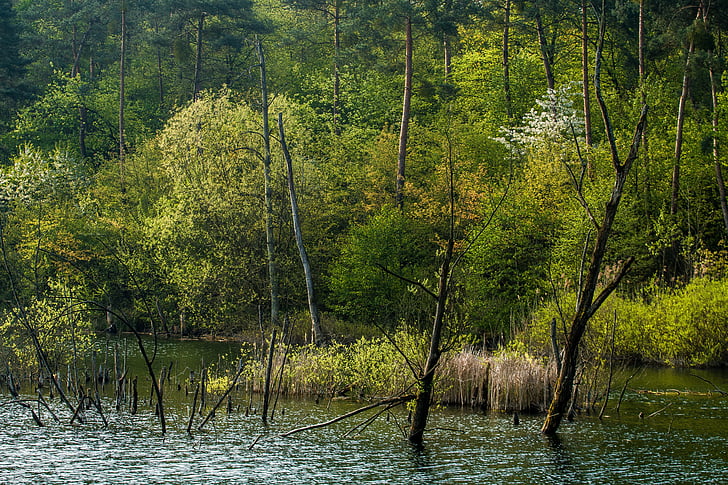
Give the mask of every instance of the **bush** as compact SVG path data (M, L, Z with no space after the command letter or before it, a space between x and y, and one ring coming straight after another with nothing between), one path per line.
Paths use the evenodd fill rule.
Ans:
M676 290L654 289L638 299L632 299L617 295L611 296L592 319L585 340L585 347L595 355L602 355L616 315L615 354L618 358L648 363L655 363L682 366L700 366L725 365L728 361L728 314L724 311L728 306L728 279L714 280L706 278L695 278L688 285ZM517 338L535 351L545 354L550 353L549 321L559 314L553 301L540 308L534 315L531 322ZM573 301L561 301L562 308L573 308ZM568 323L571 315L564 315Z

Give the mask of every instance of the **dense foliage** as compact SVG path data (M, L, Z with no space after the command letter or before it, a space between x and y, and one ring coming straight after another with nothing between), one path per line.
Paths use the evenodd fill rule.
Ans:
M723 265L728 219L722 174L726 166L726 96L722 90L728 5L724 0L684 2L610 0L585 11L576 2L388 0L376 3L341 0L61 2L0 1L0 236L2 243L0 318L4 354L16 350L29 331L61 344L85 326L104 328L121 316L139 329L159 328L180 333L253 333L269 305L269 256L278 269L282 311L296 315L309 307L294 234L276 118L281 112L291 153L305 241L313 271L318 305L329 321L394 329L403 323L420 329L431 320L430 292L436 291L439 258L449 233L449 185L454 186L456 258L450 327L491 346L528 325L524 340L548 347L548 320L568 316L595 228L588 214L600 214L612 180L607 138L593 90L585 97L582 83L591 84L599 22L606 26L602 88L620 148L628 145L643 102L651 108L638 162L631 174L608 253L604 282L628 256L637 258L615 301L598 316L593 332L608 335L615 308L620 322L617 338L623 356L675 363L726 363L725 274L704 275L706 265ZM270 126L272 214L266 213L263 185L266 153L256 41L265 47ZM410 117L402 207L394 197L403 108ZM411 105L402 105L407 29L412 28L413 78ZM276 254L268 254L265 221L271 222Z

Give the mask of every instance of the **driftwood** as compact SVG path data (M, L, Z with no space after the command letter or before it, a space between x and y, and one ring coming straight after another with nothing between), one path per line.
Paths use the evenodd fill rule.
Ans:
M703 396L709 396L714 394L712 391L704 392L684 390L672 389L667 389L663 391L653 390L638 389L634 391L639 394L658 395L680 395ZM722 395L726 395L723 392Z
M384 399L363 407L339 416L328 421L315 424L294 429L280 435L281 437L285 437L304 431L325 427L327 426L380 406L386 406L390 408L413 400L417 397L414 395L405 395L407 396L402 396Z

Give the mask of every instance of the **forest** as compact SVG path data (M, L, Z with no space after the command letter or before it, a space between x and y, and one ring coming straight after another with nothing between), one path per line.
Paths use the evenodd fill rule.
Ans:
M432 344L418 380L432 375L442 353L453 348L501 349L544 357L560 355L566 368L581 358L603 359L610 339L613 357L626 361L684 366L711 366L728 364L728 213L725 184L728 95L723 91L728 3L723 1L573 0L226 0L70 0L58 1L0 0L0 356L13 368L34 367L39 354L61 368L90 332L117 331L191 336L212 335L256 339L290 320L296 342L337 345L386 334L398 353L396 335L432 335Z

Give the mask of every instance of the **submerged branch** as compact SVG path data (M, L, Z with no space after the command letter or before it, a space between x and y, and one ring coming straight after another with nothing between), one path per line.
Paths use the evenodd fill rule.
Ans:
M716 391L720 394L723 395L727 395L728 393L722 390L715 384L711 381L695 374L689 373L690 376L697 378L713 386Z
M300 432L325 427L356 415L371 409L381 406L387 406L389 410L394 406L414 400L416 396L414 395L407 395L405 396L395 397L382 400L339 416L328 421L315 424L294 429L280 435L282 437L286 437Z

